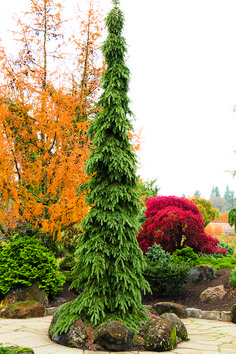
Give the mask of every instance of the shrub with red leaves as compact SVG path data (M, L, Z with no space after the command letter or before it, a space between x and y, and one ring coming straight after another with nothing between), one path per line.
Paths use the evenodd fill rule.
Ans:
M147 201L146 219L137 237L141 249L146 253L149 247L156 243L161 245L164 250L170 252L171 254L177 249L181 249L187 246L191 247L197 253L201 252L206 254L217 253L228 253L225 249L218 247L220 241L204 232L204 221L197 207L187 199L174 196L158 196L153 198L149 198Z

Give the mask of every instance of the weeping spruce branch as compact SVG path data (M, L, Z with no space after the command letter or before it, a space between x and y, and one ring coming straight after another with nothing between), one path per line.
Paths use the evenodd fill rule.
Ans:
M136 239L139 226L138 222L140 211L139 198L136 191L138 180L136 173L137 158L132 150L130 140L127 134L129 130L134 128L127 117L132 114L129 108L129 99L127 95L129 87L129 70L125 65L126 41L121 35L124 21L123 14L118 7L118 1L113 0L114 6L106 20L108 35L103 47L103 51L106 62L106 68L103 78L103 92L98 103L101 108L87 131L92 142L91 153L87 162L86 172L91 178L85 187L87 191L87 202L90 207L89 214L83 219L82 226L84 231L79 240L76 257L78 261L75 267L76 280L72 284L72 288L83 289L82 293L74 300L60 308L57 313L60 317L54 329L59 333L67 332L70 325L80 318L86 323L90 322L95 326L115 320L123 322L126 326L136 331L140 321L145 320L147 316L141 303L141 291L150 290L147 282L143 276L144 264L143 256Z

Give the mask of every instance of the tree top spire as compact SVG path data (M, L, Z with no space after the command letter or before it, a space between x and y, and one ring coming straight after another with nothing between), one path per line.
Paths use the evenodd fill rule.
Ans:
M112 0L112 1L116 8L117 7L118 7L120 3L119 0Z

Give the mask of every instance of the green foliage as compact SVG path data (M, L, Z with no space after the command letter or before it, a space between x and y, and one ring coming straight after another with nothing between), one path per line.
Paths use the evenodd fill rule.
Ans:
M195 204L200 212L202 217L204 221L205 227L213 220L217 217L219 217L219 213L218 210L212 207L212 203L209 201L205 199L195 195L193 198L188 198L191 202Z
M178 263L183 262L188 263L191 267L195 267L200 264L200 261L198 255L195 253L194 253L193 249L187 246L188 247L186 247L182 249L178 249L172 254L171 261L173 263Z
M234 251L232 247L224 242L225 241L220 241L219 247L221 247L227 250L228 254L225 256L232 255L234 254Z
M228 214L228 223L231 225L229 226L234 226L236 231L236 207L235 207L231 209Z
M236 257L234 256L227 256L219 258L217 258L211 255L211 256L204 257L204 256L199 257L200 261L200 264L205 264L210 265L216 269L234 268L236 265Z
M156 178L149 181L144 181L140 179L140 175L139 178L137 189L138 195L141 197L145 197L145 199L149 197L153 197L157 196L160 189L160 188L155 185L157 180Z
M48 249L41 245L40 241L33 237L26 236L8 243L0 253L0 290L4 295L12 289L22 286L30 286L33 284L38 284L41 289L45 290L46 294L54 296L61 289L65 279L62 274L57 274L59 269L54 256Z
M52 235L42 231L40 228L33 228L32 224L29 222L23 222L15 227L12 231L12 229L6 229L4 234L4 238L8 241L12 241L25 236L38 238L43 246L47 247L50 251L51 250L56 258L63 257L66 252L63 241L55 241L52 236Z
M23 354L23 353L28 354L32 354L35 352L32 349L24 347L14 346L8 346L10 347L2 346L0 344L0 354Z
M161 245L155 243L153 246L148 248L148 250L145 255L150 261L155 261L153 262L160 261L169 261L171 260L171 256L169 252L165 252L161 246Z
M151 289L157 292L159 296L169 296L176 295L180 294L183 285L190 273L191 267L188 263L180 262L182 263L171 263L166 260L157 262L154 262L147 259L147 267L144 273L145 277L149 283L151 287Z
M57 312L59 318L55 326L56 333L66 333L70 325L80 317L85 323L91 322L94 326L113 321L120 321L136 332L140 321L147 319L141 296L142 292L150 289L148 284L143 275L145 260L135 237L139 229L140 199L137 193L137 157L133 151L128 133L133 127L126 115L132 115L129 105L130 101L127 94L129 87L129 70L126 66L125 61L126 43L121 34L124 21L123 13L116 5L106 18L108 35L103 47L106 64L106 69L102 79L103 85L103 92L98 102L100 109L91 123L88 130L88 134L91 141L91 150L86 167L86 173L92 178L83 186L87 194L86 202L89 206L89 213L83 220L81 225L83 232L79 239L75 255L78 260L74 269L75 279L72 284L72 288L84 290L77 298L61 307Z
M229 283L232 284L235 288L236 286L236 268L234 268L231 273L231 278L230 276Z
M75 276L73 272L71 271L64 271L63 274L65 277L67 283L72 284L72 283L75 279Z
M71 271L73 267L74 267L76 263L75 258L72 254L69 254L68 256L67 254L59 264L59 267L61 271Z

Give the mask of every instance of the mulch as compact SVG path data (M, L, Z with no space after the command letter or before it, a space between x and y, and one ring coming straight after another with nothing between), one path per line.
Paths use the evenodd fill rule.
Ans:
M232 306L236 304L236 287L234 287L229 283L229 279L231 276L232 269L218 269L217 272L217 276L215 279L208 281L203 281L196 285L190 284L184 284L182 288L182 294L178 296L173 297L160 297L156 294L150 295L146 295L143 299L143 304L151 305L160 302L164 301L173 302L180 304L186 308L195 308L203 310L211 311L215 310L220 311L231 311ZM203 303L200 299L200 295L203 291L209 287L214 287L219 285L223 285L226 293L222 300L218 301L215 303Z
M160 302L166 301L170 302L174 302L180 304L186 308L197 308L203 310L214 311L212 310L225 311L231 311L232 306L236 304L236 287L234 287L229 283L229 279L231 275L232 269L221 269L217 271L217 276L215 279L208 281L203 281L196 285L184 284L182 290L182 294L178 296L165 297L161 297L155 293L147 295L143 297L143 304L150 305ZM224 285L226 293L222 300L221 300L216 303L209 304L205 304L200 301L200 293L209 287L219 286L217 285ZM69 284L65 282L63 289L57 295L54 299L49 299L49 306L58 306L61 304L60 299L63 298L65 302L70 301L78 296L71 290L69 290Z

